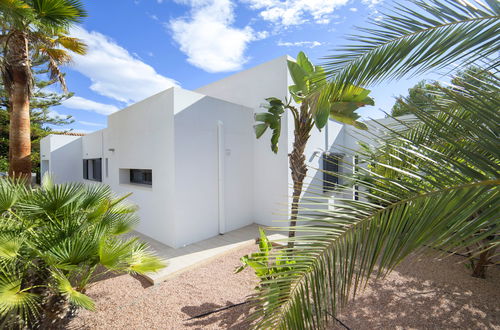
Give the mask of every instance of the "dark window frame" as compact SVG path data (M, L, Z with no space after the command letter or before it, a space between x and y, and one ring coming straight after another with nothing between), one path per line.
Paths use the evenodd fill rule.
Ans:
M336 187L340 184L340 180L339 176L332 173L340 173L341 168L340 163L344 155L336 153L323 153L322 157L323 167L323 192L325 193L334 191Z
M129 179L131 184L138 184L152 186L152 170L150 169L130 169L129 172Z
M88 161L87 159L83 159L83 179L88 180Z
M91 181L102 182L102 158L94 158L90 159L83 159L83 179ZM90 178L89 173L89 162L92 162L92 175Z

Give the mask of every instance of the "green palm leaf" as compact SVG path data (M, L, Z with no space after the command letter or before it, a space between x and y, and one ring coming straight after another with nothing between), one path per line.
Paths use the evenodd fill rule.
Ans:
M382 15L382 19L374 20L370 28L359 28L360 34L349 37L351 44L338 49L336 53L326 57L325 69L333 81L329 95L335 95L348 84L367 86L386 80L397 79L410 74L417 74L433 69L440 69L454 65L461 67L477 61L487 59L491 56L494 60L493 67L498 63L496 56L500 50L499 29L500 7L496 0L475 1L432 0L428 1L414 0L396 4L392 11Z
M23 238L17 233L7 232L3 232L5 233L0 233L0 260L14 260L18 255L18 253L21 248L23 244Z
M89 297L82 293L76 290L71 284L69 280L65 275L58 271L53 271L52 276L56 279L59 292L66 296L69 302L76 306L89 310L94 311L95 309L95 304L93 300Z
M80 23L87 14L83 8L82 2L77 0L32 0L32 6L37 15L44 26L58 27L63 26L67 26L74 23Z
M27 322L38 314L39 310L38 303L39 297L35 294L23 290L21 286L21 275L16 272L9 272L3 269L0 275L0 315L8 319L14 319L19 315L21 322Z
M163 268L167 265L165 261L160 259L156 254L152 252L146 244L137 242L134 247L129 260L129 265L126 271L133 274L143 274L152 272L156 272Z
M387 133L379 135L374 131L365 132L383 143L373 151L367 148L359 153L361 163L370 163L368 167L358 166L355 175L343 174L346 184L337 188L351 190L353 185L359 186L360 200L336 198L336 208L318 211L317 204L306 200L301 202L300 225L290 228L299 233L293 240L295 244L286 257L291 261L289 275L262 280L256 303L266 308L257 309L256 316L260 317L258 326L263 328L312 329L328 327L336 314L365 285L372 275L383 278L400 262L411 253L420 252L427 246L450 251L469 247L473 256L500 245L500 221L498 217L500 210L500 158L499 137L500 117L498 113L499 95L497 78L493 76L485 86L471 84L468 88L437 88L439 102L433 105L433 112L427 109L411 108L416 120L399 123L399 128L382 125ZM320 203L328 198L318 197ZM477 245L486 241L488 245Z

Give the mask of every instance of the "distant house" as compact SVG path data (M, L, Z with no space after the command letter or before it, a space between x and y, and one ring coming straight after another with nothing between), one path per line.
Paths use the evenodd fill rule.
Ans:
M268 135L256 140L253 130L254 113L263 111L261 107L266 97L274 96L283 99L288 96L288 86L292 83L287 70L287 55L274 60L235 74L193 91L177 88L171 88L128 107L109 116L107 128L83 136L51 135L41 140L41 173L52 172L57 182L77 181L106 183L117 193L133 193L130 199L140 207L141 223L136 230L163 243L176 248L254 223L266 225L280 225L275 220L287 220L287 205L292 192L287 156L293 145L293 121L290 115L283 122L278 154L271 153ZM306 151L306 159L312 168L322 169L322 154L326 151L337 153L352 164L355 156L338 147L356 148L355 129L330 120L327 127L320 132L314 129ZM310 169L306 180L305 195L316 193L322 184L323 172ZM335 166L329 170L352 171L347 167ZM355 198L354 190L342 193Z

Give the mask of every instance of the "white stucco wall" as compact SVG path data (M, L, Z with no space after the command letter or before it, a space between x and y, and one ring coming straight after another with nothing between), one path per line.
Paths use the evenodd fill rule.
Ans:
M82 137L82 159L88 159L103 158L103 135L105 128L91 133L86 135Z
M281 134L279 144L279 151L276 156L270 149L270 141L271 131L267 133L254 143L255 189L254 193L255 207L255 222L271 226L287 225L287 222L293 189L291 174L288 163L288 153L293 149L294 135L294 128L293 117L287 114L283 117ZM294 60L288 56L283 56L276 59L233 75L198 89L198 92L241 104L253 108L255 112L266 111L259 106L265 102L265 98L272 96L282 99L289 98L288 86L294 84L288 72L287 60ZM314 127L305 150L306 162L309 169L304 183L303 196L311 200L323 201L328 202L329 196L322 193L322 172L314 169L322 169L321 153L329 150L329 146L334 143L343 143L343 133L344 125L330 120L328 124L328 139L326 139L326 128L321 131ZM328 207L323 204L319 208Z
M173 245L175 228L174 213L175 206L174 199L175 172L174 167L173 110L173 89L169 89L128 107L108 117L108 127L103 133L103 182L109 184L114 191L119 194L125 194L131 192L130 201L136 203L139 207L138 213L141 218L141 222L137 228L138 231L168 245ZM120 169L152 169L153 186L133 184L120 182ZM106 157L108 161L108 176L106 176Z
M82 148L81 137L77 136L61 135L52 134L45 137L40 141L41 173L42 175L48 172L52 173L55 183L74 182L81 181L83 169L82 170L81 152Z
M279 152L275 155L270 148L270 142L271 132L267 132L258 140L254 141L254 155L253 164L255 173L254 184L254 222L265 225L282 225L277 220L286 220L288 193L288 141L290 134L287 128L287 114L283 119L283 124L279 144ZM283 99L288 95L288 89L289 81L287 63L288 56L283 56L278 58L207 85L197 89L197 92L246 106L257 112L266 111L260 106L265 103L265 98L273 96ZM249 124L252 128L254 124L253 118Z
M47 137L41 140L42 171L48 170L54 173L58 182L83 181L82 159L102 158L102 181L119 194L134 193L129 199L138 205L141 222L136 230L167 245L178 247L217 235L220 231L220 218L225 219L225 231L230 231L255 222L264 225L287 225L292 182L287 158L293 144L293 117L284 115L278 155L270 150L270 131L257 141L253 131L253 113L265 111L261 106L267 97L273 96L284 99L288 96L288 87L292 82L287 69L287 55L271 61L200 88L194 92L173 87L109 116L107 128L82 137L64 136ZM325 129L321 132L314 128L305 151L306 161L310 167L304 188L304 198L322 197L328 200L330 196L322 194L322 172L313 169L322 168L321 155L324 150L349 154L348 150L357 148L356 140L362 137L353 128L331 121L328 125L328 140ZM127 181L129 169L152 169L153 186L132 184ZM222 123L223 146L219 144L218 124ZM219 177L220 161L223 165L223 175ZM220 199L220 186L224 192Z
M202 240L219 234L219 198L223 198L222 215L226 232L237 229L254 222L253 193L254 176L253 165L253 146L254 138L252 126L253 116L253 109L181 89L174 89L175 120L175 219L176 223L175 246L181 246ZM218 138L218 122L223 123L223 145L219 147ZM219 165L223 168L222 182L223 194L219 197ZM219 164L219 151L221 151L223 164Z

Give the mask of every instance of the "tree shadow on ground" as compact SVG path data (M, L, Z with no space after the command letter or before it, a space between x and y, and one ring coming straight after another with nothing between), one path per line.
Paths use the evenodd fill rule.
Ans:
M210 314L200 318L190 319L189 318L235 304L235 303L228 301L224 305L220 305L212 303L206 303L196 306L185 306L181 308L181 311L187 315L186 321L184 323L185 327L204 328L208 326L214 326L221 329L248 329L252 322L248 319L252 308L251 304L244 304Z
M385 278L370 283L366 291L360 293L355 300L350 302L338 317L343 322L351 329L384 329L405 328L428 329L490 329L500 327L500 306L498 302L500 298L499 284L500 274L499 269L490 269L489 278L485 280L471 277L469 272L462 264L458 264L456 258L448 258L441 260L427 258L417 261L417 257L412 257L396 268L394 272Z
M107 271L104 267L100 266L99 266L96 271L94 278L89 282L89 285L92 285L102 281L108 280L121 276L130 276L134 278L135 280L139 281L142 287L145 288L149 288L153 286L154 285L150 282L144 277L140 275L136 274L129 274L111 271Z

